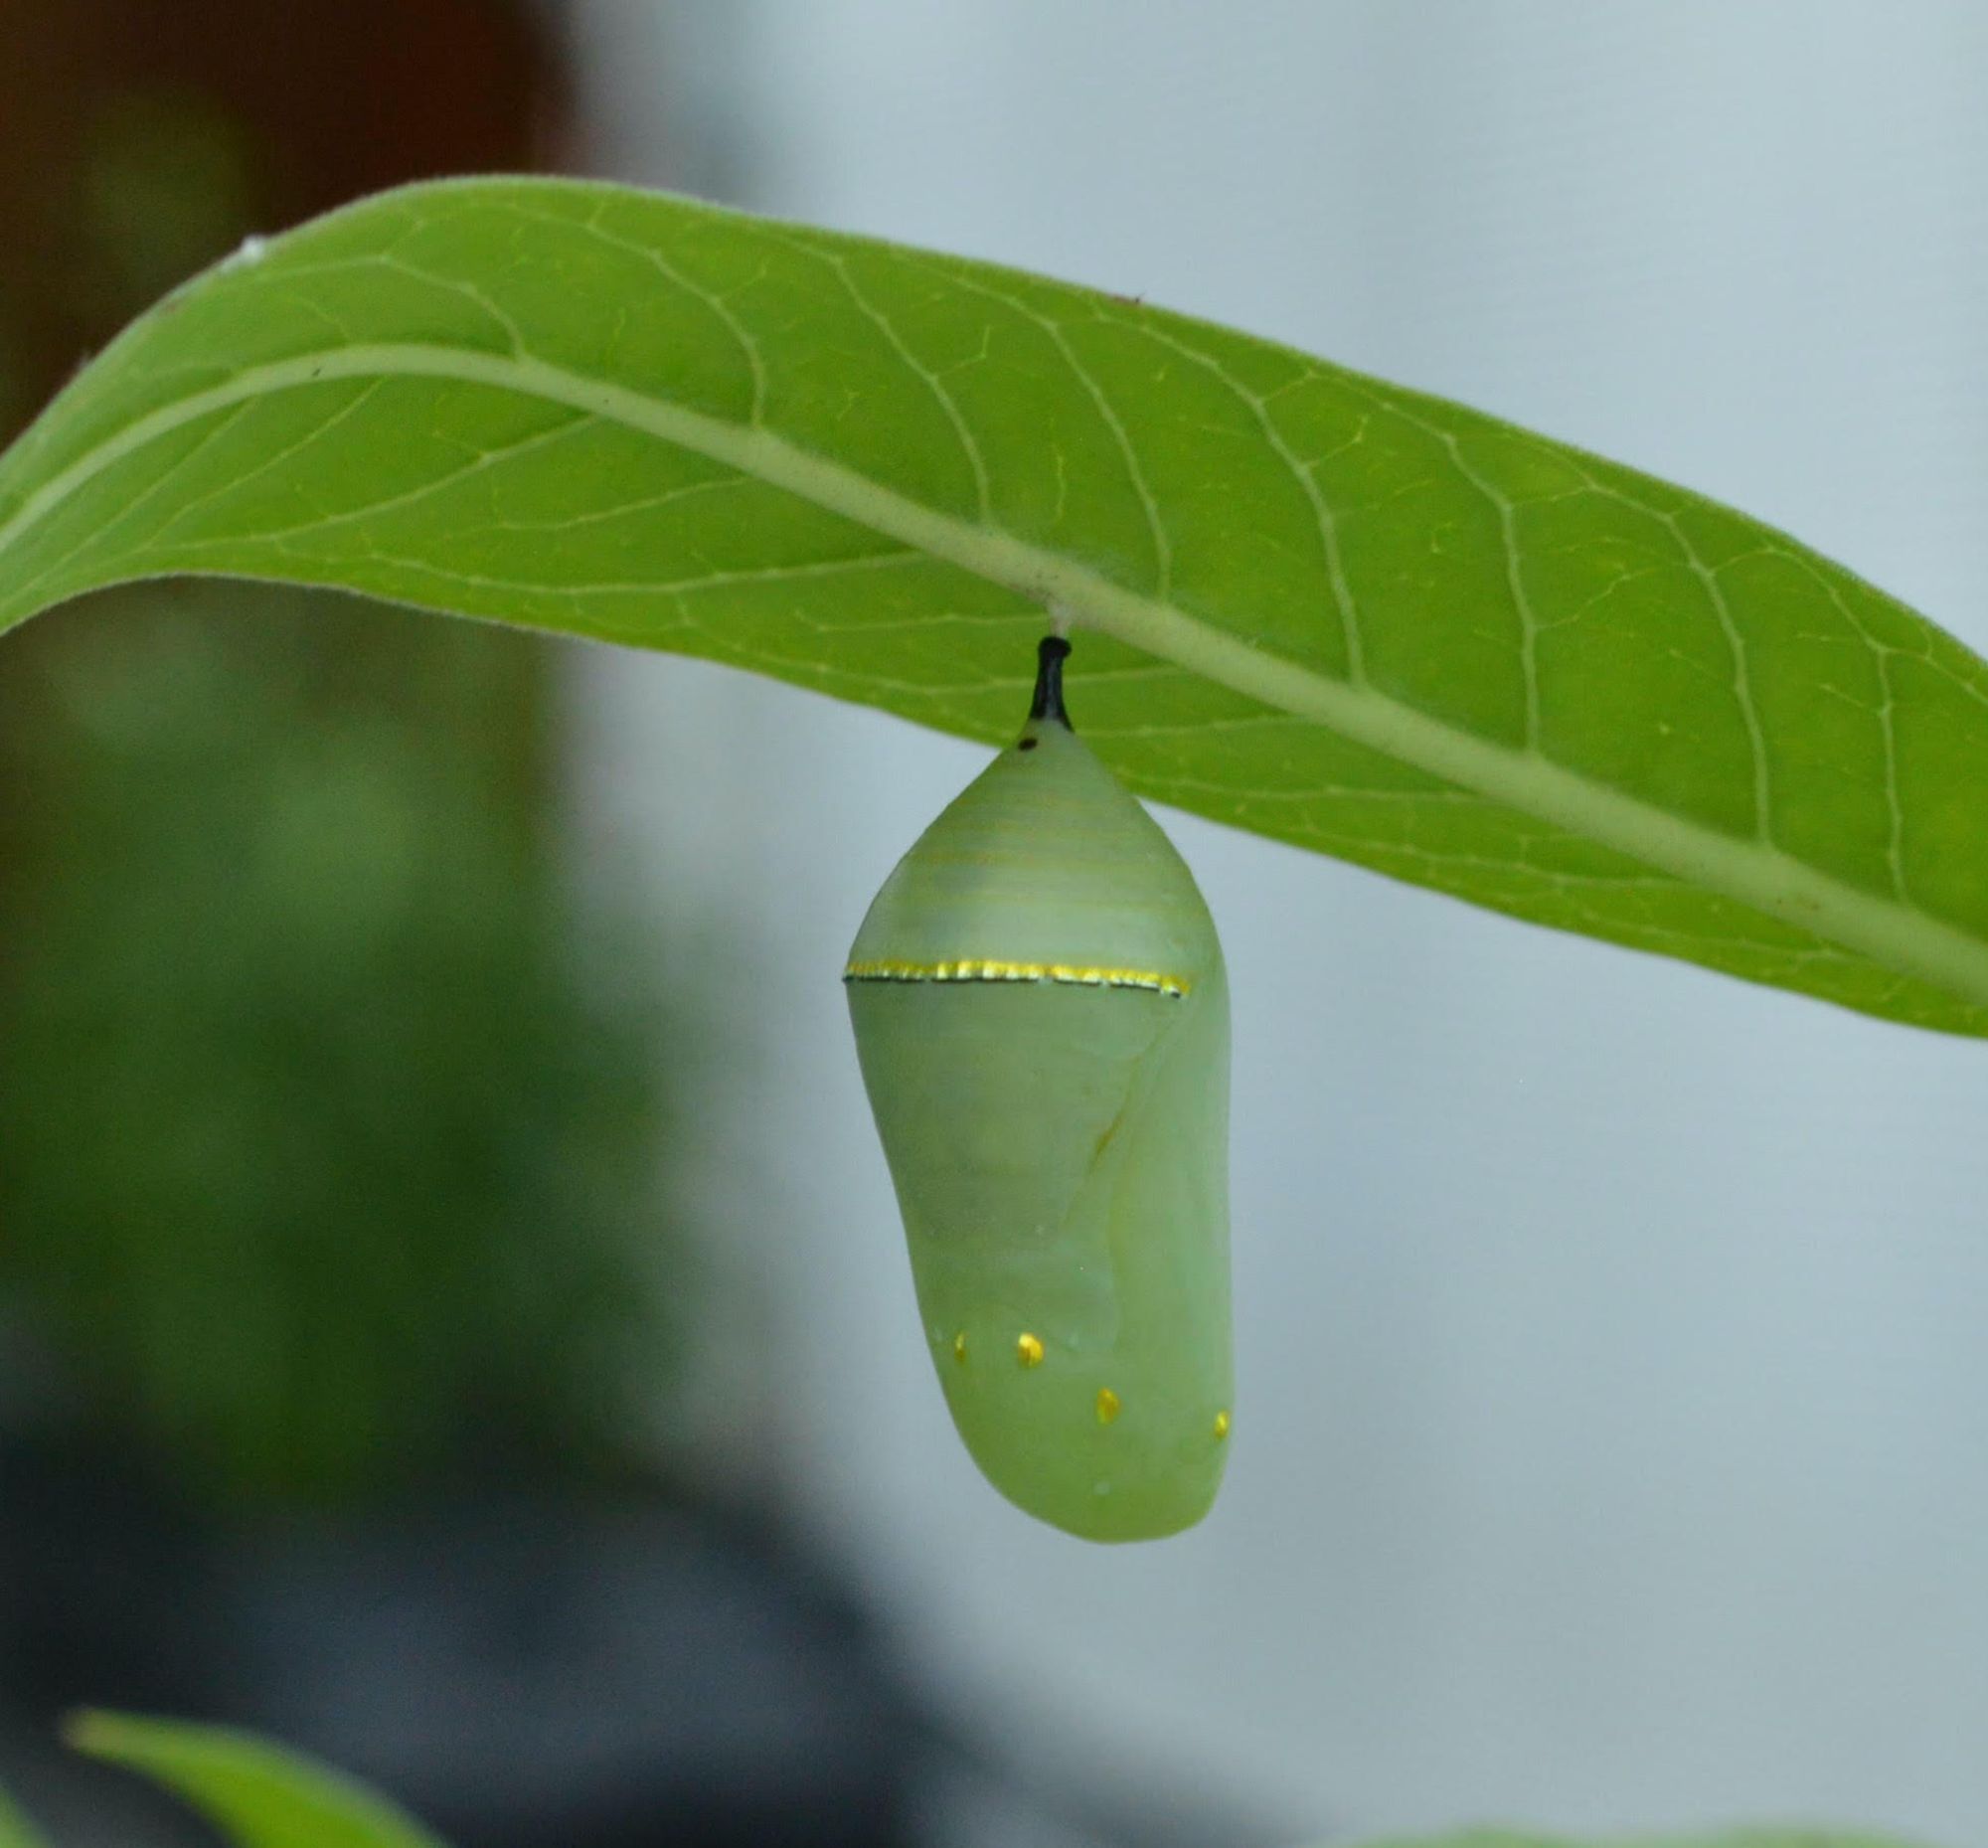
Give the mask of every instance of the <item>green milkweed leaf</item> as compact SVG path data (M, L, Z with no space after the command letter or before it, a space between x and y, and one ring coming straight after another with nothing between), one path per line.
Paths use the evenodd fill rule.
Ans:
M88 366L0 464L0 630L92 586L174 572L276 578L729 662L983 740L1013 731L1046 603L1083 630L1073 676L1078 721L1101 755L1141 793L1506 912L1928 1027L1988 1034L1988 665L1899 603L1780 533L1683 490L1468 411L1218 327L1025 274L597 184L497 178L388 193L244 252L165 300Z
M384 1799L352 1780L294 1753L229 1729L96 1712L80 1715L70 1726L70 1742L82 1751L143 1774L179 1794L226 1833L239 1848L442 1848L438 1840Z

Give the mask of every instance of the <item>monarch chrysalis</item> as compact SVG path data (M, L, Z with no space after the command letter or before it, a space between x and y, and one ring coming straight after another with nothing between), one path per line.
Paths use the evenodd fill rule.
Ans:
M1030 1514L1094 1541L1155 1538L1193 1525L1213 1503L1224 1465L1232 1393L1227 1201L1229 1015L1224 965L1213 923L1190 873L1162 831L1071 729L1060 682L1068 641L1044 638L1034 702L1022 735L923 833L877 894L852 947L845 978L863 1074L903 1213L924 1334L958 1432L990 1483Z

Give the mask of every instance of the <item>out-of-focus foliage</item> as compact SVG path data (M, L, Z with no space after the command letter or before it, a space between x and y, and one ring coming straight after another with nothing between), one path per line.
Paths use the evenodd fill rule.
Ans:
M441 1848L436 1838L373 1791L300 1756L231 1730L99 1713L82 1715L71 1729L72 1742L81 1750L142 1773L173 1789L220 1827L239 1848Z
M423 1469L485 1443L522 1442L564 1457L610 1455L663 1371L659 1277L669 1246L658 1194L657 950L612 955L568 899L520 792L537 741L478 753L464 734L534 721L517 638L457 630L444 646L421 645L435 624L283 592L216 587L144 590L80 617L65 645L16 655L0 699L0 775L17 795L0 848L11 874L0 897L0 1285L50 1312L97 1419L153 1437L192 1478L260 1494L318 1495Z
M439 1848L436 1838L364 1786L311 1761L235 1731L107 1714L87 1714L72 1727L72 1742L83 1751L141 1772L182 1795L242 1848ZM1615 1848L1905 1848L1900 1842L1863 1833L1787 1828L1741 1828L1701 1835L1615 1841ZM1388 1845L1384 1848L1607 1848L1605 1844L1527 1832L1473 1830ZM17 1848L7 1837L4 1811L0 1811L0 1848Z
M251 189L252 156L240 123L214 102L193 91L137 89L109 98L93 118L79 167L83 221L91 233L83 306L108 318L133 299L141 303L228 248L241 224L252 222Z
M0 1848L45 1848L44 1838L33 1828L5 1794L0 1791Z

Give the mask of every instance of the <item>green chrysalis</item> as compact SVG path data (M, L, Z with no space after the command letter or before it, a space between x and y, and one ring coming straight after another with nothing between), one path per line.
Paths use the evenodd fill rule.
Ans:
M1044 638L1035 698L1024 732L923 833L877 894L852 947L845 976L861 1066L904 1218L924 1333L958 1432L989 1482L1027 1512L1086 1539L1155 1539L1195 1524L1213 1503L1224 1467L1232 1400L1227 1198L1229 1011L1216 928L1191 874L1162 831L1071 729L1060 682L1068 641Z

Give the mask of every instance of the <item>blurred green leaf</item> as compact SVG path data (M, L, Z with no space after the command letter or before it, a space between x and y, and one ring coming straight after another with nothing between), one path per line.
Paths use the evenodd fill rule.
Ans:
M49 1848L46 1838L33 1827L4 1791L0 1791L0 1848Z
M226 1832L239 1848L441 1848L440 1841L379 1795L302 1756L231 1730L103 1713L86 1713L73 1721L68 1735L76 1749L140 1773L179 1794Z
M436 1839L358 1784L293 1754L234 1731L97 1713L80 1716L70 1733L77 1748L149 1775L178 1792L231 1833L241 1848L440 1848ZM1391 1839L1370 1848L1908 1848L1900 1840L1859 1831L1777 1827L1742 1827L1702 1835L1592 1840L1523 1831L1472 1829L1435 1837ZM4 1811L0 1811L0 1848L17 1848L6 1836Z
M168 298L101 355L0 463L0 630L92 586L174 572L283 579L732 662L984 740L1013 732L1047 601L1087 630L1073 675L1078 721L1105 757L1145 794L1510 913L1937 1029L1988 1034L1988 664L1897 602L1779 532L1672 486L1460 408L1134 302L1010 271L600 185L489 179L385 194L239 254Z

